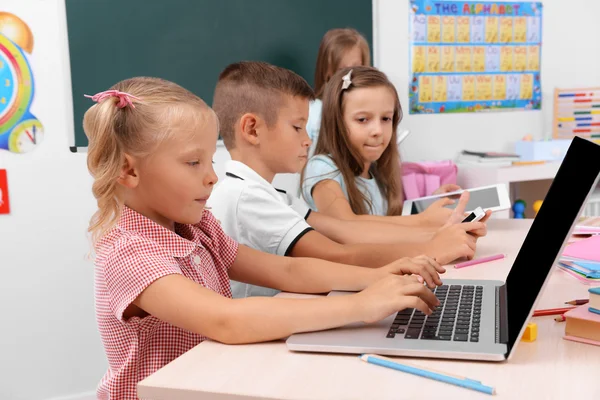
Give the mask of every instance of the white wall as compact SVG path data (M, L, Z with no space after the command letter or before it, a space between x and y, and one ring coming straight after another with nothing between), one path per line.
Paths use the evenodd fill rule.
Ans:
M106 364L95 323L93 300L93 265L85 258L90 247L85 234L89 218L94 210L95 204L91 192L91 180L87 172L84 154L69 153L66 128L71 117L64 105L69 103L70 89L65 78L66 59L61 56L66 41L59 17L60 5L58 1L29 0L25 1L0 0L0 9L12 12L25 20L33 32L35 43L30 60L37 86L32 111L43 124L46 135L43 144L31 153L22 155L0 151L0 168L6 168L8 173L11 207L11 214L0 216L0 314L2 318L0 339L0 399L41 399L70 394L93 391L104 371Z
M411 134L406 140L402 149L403 158L410 161L452 159L463 149L499 151L513 151L513 142L530 133L536 139L551 131L552 97L554 88L600 86L600 57L597 40L600 35L600 26L597 22L597 17L600 12L600 3L588 0L543 0L542 86L543 96L541 111L524 111L471 114L450 114L408 115L408 103L409 62L408 31L409 11L408 0L374 0L374 26L376 42L374 59L376 66L386 72L397 86L405 112L402 127L411 130Z
M106 363L95 322L93 300L93 265L85 257L90 248L85 233L88 221L95 208L90 179L85 164L85 154L73 154L68 151L67 130L71 123L68 67L63 0L0 0L0 9L12 12L22 17L32 27L35 39L32 61L37 87L34 112L44 125L46 138L42 146L29 155L18 155L0 152L0 167L8 170L12 213L7 216L0 216L0 312L3 318L0 339L0 399L85 398L93 398L93 392L106 367ZM542 112L512 112L497 114L427 115L406 116L402 125L413 132L405 143L404 157L411 160L451 158L464 147L495 150L510 149L510 143L526 134L539 136L549 128L550 116L548 99ZM595 16L600 14L600 3L581 0L545 0L542 60L542 85L547 98L555 87L600 85L596 38L600 36L600 28L595 22ZM375 0L375 61L398 85L402 103L407 105L408 65L408 0ZM220 148L215 157L217 174L223 177L223 162L229 157L224 148ZM277 186L290 190L294 188L294 178L277 177Z

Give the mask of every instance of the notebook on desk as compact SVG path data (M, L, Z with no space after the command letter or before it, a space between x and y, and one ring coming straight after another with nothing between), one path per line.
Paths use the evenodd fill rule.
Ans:
M565 339L578 341L577 340L592 344L597 344L600 340L600 314L595 313L590 310L588 305L582 305L565 313L566 320L565 329Z
M600 263L600 236L592 236L592 237L571 243L565 249L563 256L582 260L586 260L592 262Z
M289 349L294 351L394 355L404 356L501 361L511 357L548 279L551 269L559 257L590 194L597 185L600 172L600 146L581 138L575 138L524 241L505 282L485 280L444 280L444 285L434 289L442 304L432 315L426 316L412 309L404 310L375 324L355 324L332 330L291 335L286 342ZM330 296L348 295L342 292L330 292Z

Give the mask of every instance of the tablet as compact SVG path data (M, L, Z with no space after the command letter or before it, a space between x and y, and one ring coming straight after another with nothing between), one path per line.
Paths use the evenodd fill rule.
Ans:
M445 207L453 209L457 206L457 201L460 196L465 190L470 193L470 198L465 210L468 213L472 212L478 207L494 212L509 209L511 205L506 185L502 184L467 189L458 191L408 200L404 202L402 215L406 215L417 214L423 211L437 200L443 197L449 197L456 201L454 204Z

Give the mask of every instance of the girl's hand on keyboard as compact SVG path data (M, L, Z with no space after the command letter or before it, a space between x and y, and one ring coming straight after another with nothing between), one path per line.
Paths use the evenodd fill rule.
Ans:
M360 313L362 321L366 323L371 323L379 321L401 310L408 308L414 308L419 310L428 315L431 314L433 309L441 303L439 301L431 290L418 281L417 276L405 276L391 275L371 285L362 291L352 296L356 300L355 305Z
M433 288L442 284L439 274L447 271L434 259L424 255L412 258L402 258L385 266L380 268L384 272L396 275L418 275L423 278L429 288Z

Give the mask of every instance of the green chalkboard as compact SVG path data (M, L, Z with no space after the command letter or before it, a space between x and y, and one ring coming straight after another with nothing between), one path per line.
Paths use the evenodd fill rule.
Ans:
M360 31L372 45L372 0L66 0L66 7L73 100L74 130L70 145L71 151L86 149L87 141L82 126L83 114L93 103L82 96L105 90L118 81L135 76L156 76L176 82L198 95L210 104L217 78L221 70L230 63L245 60L260 60L291 69L305 78L312 85L318 46L324 33L331 28L351 27Z

